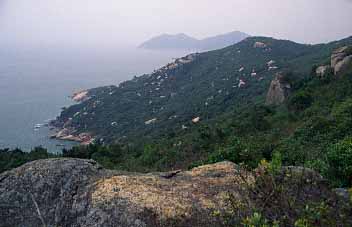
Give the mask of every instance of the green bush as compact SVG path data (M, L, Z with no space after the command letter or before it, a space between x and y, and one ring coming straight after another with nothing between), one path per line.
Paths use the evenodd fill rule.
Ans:
M143 165L150 167L152 166L162 158L161 154L160 153L157 148L151 145L145 145L143 154L139 157L139 159Z
M240 160L240 153L244 150L244 146L240 139L236 138L232 138L231 141L228 146L219 148L214 152L209 155L208 162L210 163L214 163L223 161L228 160L226 161L239 162Z
M29 152L23 152L22 150L18 149L11 150L7 149L0 149L0 173L20 166L28 162L40 159L44 159L54 157L58 157L58 155L48 153L47 150L41 147L37 147L35 148Z
M302 111L311 106L312 102L313 102L313 98L309 92L305 91L301 91L297 93L290 98L289 101L288 105L290 109L297 112Z
M243 223L243 227L279 227L279 224L277 223L272 224L272 225L268 223L267 219L260 214L255 212L253 215L244 219L242 225Z
M339 130L340 133L343 133L350 132L352 128L352 98L350 98L345 101L341 103L341 104L334 108L332 115L333 116L335 121L336 121L336 125Z
M352 137L347 137L347 138L333 145L328 149L327 158L328 163L329 167L328 173L333 180L341 186L352 186Z

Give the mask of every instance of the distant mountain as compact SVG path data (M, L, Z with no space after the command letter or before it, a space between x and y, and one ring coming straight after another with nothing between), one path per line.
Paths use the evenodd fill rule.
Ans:
M194 49L198 44L199 42L200 41L187 35L182 33L174 35L166 34L165 34L155 37L145 42L139 46L140 48L149 49Z
M213 50L221 48L238 43L249 36L248 34L237 31L224 34L199 40L182 33L174 35L166 34L161 35L153 38L141 44L138 48L149 49L186 49L203 51L206 50Z
M245 33L239 31L235 31L233 32L232 32L216 36L207 38L200 41L200 48L203 50L213 50L218 49L231 45L235 44L249 37L249 35Z

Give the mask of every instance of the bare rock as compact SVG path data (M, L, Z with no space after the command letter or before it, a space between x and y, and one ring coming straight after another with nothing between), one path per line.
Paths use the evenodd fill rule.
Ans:
M56 135L56 138L61 139L59 138L63 138L69 136L72 132L73 131L67 128L63 128L63 129L59 131Z
M29 227L47 226L100 227L182 227L194 226L211 227L224 226L222 218L213 216L214 212L232 212L228 204L229 192L240 202L245 201L252 205L261 198L244 197L244 191L249 189L243 185L244 180L249 184L254 184L256 172L247 172L231 162L222 162L214 164L201 166L188 171L174 171L166 173L158 173L140 174L105 170L92 160L70 159L65 158L34 161L0 175L0 227L18 226ZM290 176L292 180L284 180L288 185L296 185L297 181L303 182L314 181L300 189L299 199L303 205L307 203L306 199L332 199L335 193L326 186L322 177L314 171L299 167L286 167L278 177L282 180ZM292 191L295 195L297 191Z
M331 57L331 66L334 70L334 74L337 75L338 75L342 74L346 72L351 68L352 68L352 46L344 46L346 47L342 47L334 51Z
M269 105L279 105L283 103L287 98L291 92L291 85L285 80L284 76L280 73L278 73L272 81L266 98L266 104Z
M345 58L337 63L334 68L335 75L341 75L348 71L350 69L352 69L352 55L346 57Z
M328 65L324 65L326 66L319 66L316 70L316 75L321 78L325 78L331 70L331 67Z
M255 48L266 48L267 46L265 43L261 42L255 42L253 46Z
M79 222L79 217L89 216L89 211L87 208L90 202L89 193L90 184L93 179L98 173L100 168L98 164L93 161L73 159L53 159L51 160L42 160L26 164L18 168L0 175L0 226L73 226Z
M196 168L190 171L178 171L167 173L154 173L148 174L126 173L104 170L95 161L75 159L50 159L28 163L18 168L4 173L0 175L0 227L15 226L35 227L40 226L78 226L91 227L99 226L110 227L185 226L220 226L220 221L210 214L214 210L223 209L227 191L236 191L240 186L236 167L233 163L225 162Z
M71 98L72 98L73 101L78 102L83 102L89 99L90 98L89 95L89 91L87 90L82 90L84 91L79 91L74 93Z
M349 48L346 46L344 47L339 48L332 53L331 58L331 67L334 68L338 62L342 60L347 56L345 51Z

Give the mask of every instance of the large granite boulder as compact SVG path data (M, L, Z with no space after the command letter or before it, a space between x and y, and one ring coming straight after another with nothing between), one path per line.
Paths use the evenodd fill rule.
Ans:
M335 75L341 75L349 71L349 69L352 69L352 55L348 55L350 56L347 56L342 60L337 63L334 68L334 71Z
M348 69L352 68L351 66L352 64L352 46L346 46L338 49L333 52L331 58L331 66L334 70L334 73L335 75L339 75L344 73L348 71Z
M88 161L72 159L54 159L33 162L24 165L14 170L0 174L0 226L16 226L20 227L35 226L72 226L83 221L82 217L89 215L90 193L91 182L95 177L99 175L100 167L93 161Z
M294 209L302 209L308 204L317 203L328 200L334 212L328 217L337 221L343 213L344 209L334 192L327 186L326 182L320 175L313 171L302 167L283 167L282 172L275 177L275 181L280 184L281 189L274 192L270 184L266 184L263 179L273 180L267 175L262 175L265 170L261 167L253 171L247 171L230 162L225 162L197 167L189 171L178 170L165 173L151 173L147 174L112 171L103 169L95 162L90 160L70 159L50 159L28 163L16 169L0 174L0 227L37 227L41 226L50 227L168 227L205 227L230 226L225 222L227 216L220 216L215 214L233 214L234 204L244 204L236 213L241 212L245 215L255 207L266 208L261 211L267 216L271 216L273 212L280 217L289 214L291 222L300 216L295 213L291 213L285 208L277 205L282 203L282 197L296 200ZM238 216L234 216L232 220L242 221ZM349 217L347 226L352 222Z
M94 161L75 159L52 159L32 162L11 171L6 172L0 175L0 227L14 226L18 227L59 226L101 226L108 227L177 226L220 226L221 222L211 214L215 210L223 209L227 191L237 191L239 187L236 167L233 163L225 162L196 168L191 171L178 171L167 173L152 173L148 174L126 173L104 170Z
M266 103L268 105L279 105L283 103L291 93L291 86L286 80L284 75L280 73L278 73L274 78L271 83L268 93L267 92Z

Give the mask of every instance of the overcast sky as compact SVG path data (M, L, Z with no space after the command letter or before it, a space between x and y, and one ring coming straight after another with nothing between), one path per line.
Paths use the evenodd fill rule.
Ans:
M41 44L94 45L136 45L153 36L164 33L185 33L198 38L239 30L254 35L261 35L293 40L298 42L311 43L326 42L346 37L352 35L352 0L0 0L0 42L12 42Z

